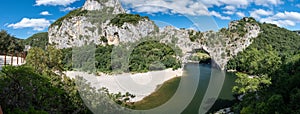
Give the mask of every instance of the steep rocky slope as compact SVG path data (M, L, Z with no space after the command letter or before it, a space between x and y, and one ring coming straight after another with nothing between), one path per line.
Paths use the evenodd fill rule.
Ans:
M161 43L170 44L182 50L182 56L179 58L185 63L190 61L188 59L196 49L201 49L207 51L221 69L224 69L227 61L241 51L242 51L251 44L253 38L256 38L260 32L260 28L257 22L252 18L244 18L239 21L234 21L230 23L228 29L224 28L217 32L210 31L202 32L191 30L177 29L173 27L169 26L161 30L147 17L142 17L138 15L126 14L118 0L87 0L83 7L73 11L53 23L49 29L49 43L54 44L59 48L64 48L77 47L92 43L99 45L117 45L120 43L124 43L140 41L148 36L153 37L158 37Z
M122 26L118 26L111 23L112 19L118 18L118 14L119 15L125 14L125 12L118 0L86 0L86 1L83 7L78 9L71 12L67 15L59 19L51 25L48 32L49 34L49 43L54 44L59 48L65 48L76 47L92 43L104 45L107 44L116 44L116 45L120 42L133 42L155 32L156 28L155 24L146 17L137 17L139 18L136 23L128 22L122 23ZM134 17L134 14L129 16Z
M227 62L234 56L238 54L238 52L242 51L248 47L252 43L253 39L257 37L260 32L260 28L257 22L252 18L244 18L238 21L234 21L230 23L228 29L224 28L217 32L210 31L204 32L200 32L192 30L179 30L175 28L170 26L165 28L159 33L165 36L161 41L163 43L172 43L181 49L183 54L182 61L185 62L189 62L188 59L196 49L200 49L204 50L209 53L213 60L218 64L221 69L224 69Z

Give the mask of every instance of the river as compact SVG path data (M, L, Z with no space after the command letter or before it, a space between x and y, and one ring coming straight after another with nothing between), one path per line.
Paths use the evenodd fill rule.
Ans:
M212 70L211 65L203 64L187 64L185 67L185 75L195 77L199 76L199 82L197 90L192 100L182 113L183 114L198 114L198 111L201 103L209 84L212 72ZM210 111L215 111L222 108L226 108L232 106L232 105L235 101L235 99L232 92L232 89L235 83L234 82L236 78L237 77L233 74L235 73L225 73L225 77L223 85L219 95L218 98L214 104L210 109Z

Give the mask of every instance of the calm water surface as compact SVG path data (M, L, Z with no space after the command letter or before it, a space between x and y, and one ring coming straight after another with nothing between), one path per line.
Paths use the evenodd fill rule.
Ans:
M210 81L212 68L211 69L211 65L197 64L187 64L185 67L185 71L186 71L184 75L195 77L200 76L199 81L198 87L196 92L191 102L182 113L183 114L198 114L198 111L203 98L207 89L208 85ZM235 101L234 99L235 99L232 92L232 88L233 88L236 77L233 73L225 73L225 79L220 93L218 97L218 98L214 104L210 109L210 111L216 110L218 109L230 107Z

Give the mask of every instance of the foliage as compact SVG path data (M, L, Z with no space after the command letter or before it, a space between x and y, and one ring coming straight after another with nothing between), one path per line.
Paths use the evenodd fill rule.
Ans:
M298 60L288 64L283 65L280 69L271 74L270 76L272 79L272 85L271 85L267 88L262 89L258 91L255 93L249 93L244 96L242 101L239 103L235 105L235 111L237 111L243 113L295 113L299 113L300 111L299 109L300 105L299 101L300 97L299 95L300 91L299 87L300 87L299 83L300 79L300 59L298 59Z
M15 113L45 113L45 111L49 113L63 113L78 112L85 113L89 111L85 108L80 98L78 93L74 93L74 89L72 84L67 80L61 78L57 80L53 80L55 75L50 76L48 75L42 75L34 71L33 67L23 66L15 67L11 66L7 66L3 68L0 78L0 102L1 106L5 114L10 112ZM56 78L60 78L57 75ZM56 85L55 83L60 83Z
M111 57L112 53L111 55L113 48L113 46L98 46L96 50L95 57L96 63L95 67L96 65L97 70L101 72L105 72L107 73L112 71L112 67L111 62L112 61Z
M243 100L238 103L234 106L234 110L238 113L300 113L299 106L299 92L300 84L299 86L300 76L300 51L299 53L300 45L300 36L294 32L286 30L287 29L277 27L276 25L269 24L265 24L260 24L262 31L259 35L247 49L237 55L234 59L230 60L227 66L227 69L235 69L238 71L243 72L248 74L252 74L257 75L253 78L248 78L248 75L239 73L236 81L237 83L233 90L238 94L244 94ZM272 84L268 86L269 82L270 78Z
M265 45L264 49L250 48L248 48L244 51L240 53L239 54L239 55L230 61L229 61L227 69L235 69L242 72L246 72L250 74L258 75L263 74L268 74L269 72L273 72L279 68L279 67L282 63L281 59L279 56L278 52L273 49L270 45Z
M32 47L37 47L41 48L45 50L48 44L48 33L46 32L43 32L35 34L28 38L23 41L24 45L30 45Z
M248 32L246 28L244 27L246 27L246 23L253 24L257 24L256 20L254 18L250 17L244 17L244 18L238 21L235 21L238 23L232 27L234 27L234 29L230 29L227 33L229 32L230 33L235 33L239 35L239 37L241 37L246 36L244 35Z
M188 58L193 61L199 61L199 63L205 63L203 64L207 63L210 63L211 62L211 58L210 55L204 52L197 52L193 55L189 57L191 58Z
M22 44L22 40L16 38L8 34L6 31L2 30L0 32L0 54L10 53L15 52L22 52L24 49L24 45Z
M201 39L203 37L203 33L202 33L199 31L196 32L192 30L188 32L189 36L189 39L193 42L194 42L198 39Z
M235 57L228 62L227 69L235 69L239 71L246 71L247 73L254 74L259 74L266 73L268 74L272 72L277 68L283 63L284 63L290 58L295 55L299 53L300 46L299 41L300 43L300 36L297 34L291 31L287 30L283 28L280 28L275 25L269 24L260 24L262 31L257 38L254 39L253 42L245 51L241 52ZM250 54L252 54L256 55L256 57L252 59L251 59ZM252 62L253 67L249 68L246 67L251 64ZM268 67L274 70L269 71L268 72ZM274 67L276 68L271 68L270 66ZM263 72L264 69L267 72ZM270 57L272 59L267 59ZM254 67L256 69L251 69ZM261 64L260 66L258 65Z
M64 70L72 70L72 48L64 48L66 49L61 49L62 55L62 62L61 62L63 66Z
M112 20L111 18L110 24L112 24L119 27L122 27L124 23L128 23L136 25L136 23L137 25L139 21L145 20L149 20L149 18L147 17L143 17L137 14L133 15L135 14L120 14L116 15Z
M250 78L247 74L241 73L237 73L237 78L235 82L236 82L236 86L233 87L233 92L235 92L237 94L243 94L253 92L255 92L261 89L261 87L265 87L261 85L265 85L266 87L271 84L271 79L264 75L265 76L256 77L252 77Z
M62 52L59 50L51 46L48 46L46 51L43 50L43 49L36 47L34 47L30 49L26 58L26 64L33 67L35 70L41 73L48 70L57 70L62 71Z
M166 45L161 43L159 43L156 41L147 41L149 42L144 42L139 45L136 47L134 49L130 57L129 62L130 60L129 66L130 64L129 70L133 72L146 72L150 70L151 70L151 65L152 63L155 67L156 66L155 64L159 63L162 63L165 67L166 68L171 68L176 69L181 67L181 65L180 61L176 59L176 54L174 50ZM159 68L163 68L164 67L159 66L157 67L152 69L157 70L163 70Z
M119 72L145 72L151 70L160 70L168 68L178 69L181 65L179 61L176 57L175 50L174 50L166 45L155 41L151 41L142 43L133 49L131 54L129 51L131 51L125 47L127 46L131 47L131 44L122 44L119 46L111 46L113 45L101 46L101 45L94 47L84 47L69 49L63 49L63 57L62 62L65 69L69 69L74 68L85 71L93 71L95 70L99 72L112 73L113 70ZM124 56L129 56L128 60L124 60ZM124 61L129 61L128 64L124 64ZM113 51L114 48L114 53Z

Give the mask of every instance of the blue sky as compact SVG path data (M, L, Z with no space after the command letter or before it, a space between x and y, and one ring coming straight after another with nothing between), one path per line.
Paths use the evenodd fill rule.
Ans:
M201 30L213 29L227 27L229 22L233 20L237 20L245 16L253 16L257 21L277 24L278 26L293 30L300 30L300 0L240 0L171 0L120 0L123 7L129 13L140 14L144 16L148 16L158 24L159 26L172 25L178 28L196 28L196 25L200 25ZM83 6L85 0L4 0L0 5L1 8L0 13L0 29L8 31L9 34L19 38L27 38L32 35L39 32L45 32L48 30L48 26L57 19L67 14L71 10ZM194 19L198 19L198 22L192 22Z

